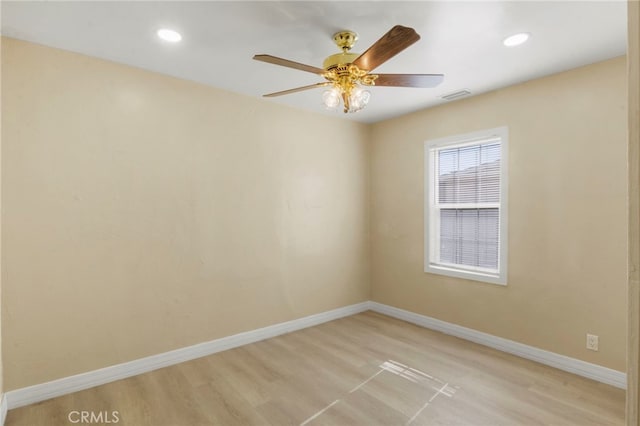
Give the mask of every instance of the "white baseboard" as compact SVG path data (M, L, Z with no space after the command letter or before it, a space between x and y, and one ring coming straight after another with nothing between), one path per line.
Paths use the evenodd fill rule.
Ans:
M6 394L3 394L0 403L0 426L4 426L5 421L8 409Z
M237 334L124 363L44 383L10 391L5 394L6 400L2 402L4 408L12 409L126 378L237 347L348 316L365 311L369 309L369 301L352 305L242 333Z
M528 359L581 376L614 386L618 388L626 389L626 374L622 372L562 355L510 340L485 333L401 309L375 302L369 302L370 309L376 312L409 322L420 326L454 336Z
M622 372L565 356L422 315L375 302L360 303L230 336L88 372L7 392L3 396L0 411L0 426L2 426L7 410L35 403L133 376L255 342L362 312L370 310L493 348L620 388L626 388L626 374Z

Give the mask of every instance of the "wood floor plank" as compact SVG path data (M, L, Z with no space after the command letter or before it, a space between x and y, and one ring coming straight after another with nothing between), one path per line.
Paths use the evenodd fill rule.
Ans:
M383 401L359 390L344 396L320 415L307 424L312 425L363 425L372 424L372 420L377 424L384 425L403 425L409 418L388 405Z
M506 425L624 425L625 394L622 390L453 337L429 330L373 312L366 312L306 329L25 407L9 411L5 425L10 426L70 425L68 414L73 411L118 412L119 425L143 426L268 425L429 425Z
M379 375L362 387L360 391L370 395L384 402L397 411L403 413L409 419L428 401L433 397L444 384L432 379L420 378L419 375L413 374L406 369L400 367L396 370L386 369ZM388 391L393 388L393 392Z
M199 411L205 414L208 421L183 423L186 424L214 424L234 426L267 424L266 420L257 412L253 408L250 403L234 390L227 386L221 386L215 383L210 383L196 387L192 394L198 405Z

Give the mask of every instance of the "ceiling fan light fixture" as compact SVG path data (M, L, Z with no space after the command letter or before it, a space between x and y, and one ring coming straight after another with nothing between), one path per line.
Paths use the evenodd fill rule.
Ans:
M508 37L503 40L503 45L507 47L512 47L520 45L526 42L530 38L530 34L528 33L518 33L512 35Z
M341 99L343 101L345 113L355 113L365 108L370 100L371 94L369 91L357 86L345 86L335 85L330 89L323 92L322 97L322 101L325 107L330 110L335 110L340 104Z
M174 30L166 28L162 28L157 31L157 36L161 39L168 42L175 43L176 43L182 40L182 38L181 34Z

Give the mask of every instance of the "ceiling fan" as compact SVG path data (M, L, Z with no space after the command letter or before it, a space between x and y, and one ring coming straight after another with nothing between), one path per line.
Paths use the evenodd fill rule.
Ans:
M332 87L323 93L323 102L328 109L336 108L342 99L345 113L359 111L367 105L370 97L369 91L363 89L362 86L381 86L427 88L432 88L441 83L444 77L442 74L371 74L370 72L420 39L420 37L413 28L396 25L362 54L349 52L359 37L356 32L350 31L342 31L334 34L333 39L342 52L326 57L322 68L311 66L265 54L254 55L253 59L260 61L313 73L323 77L326 81L310 85L263 95L267 97L274 97L321 87Z

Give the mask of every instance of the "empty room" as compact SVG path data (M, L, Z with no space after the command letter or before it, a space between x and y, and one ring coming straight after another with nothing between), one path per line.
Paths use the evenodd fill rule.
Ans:
M0 426L111 424L138 426L242 425L639 425L640 281L640 5L638 1L567 2L338 1L5 1L1 2L1 241Z

